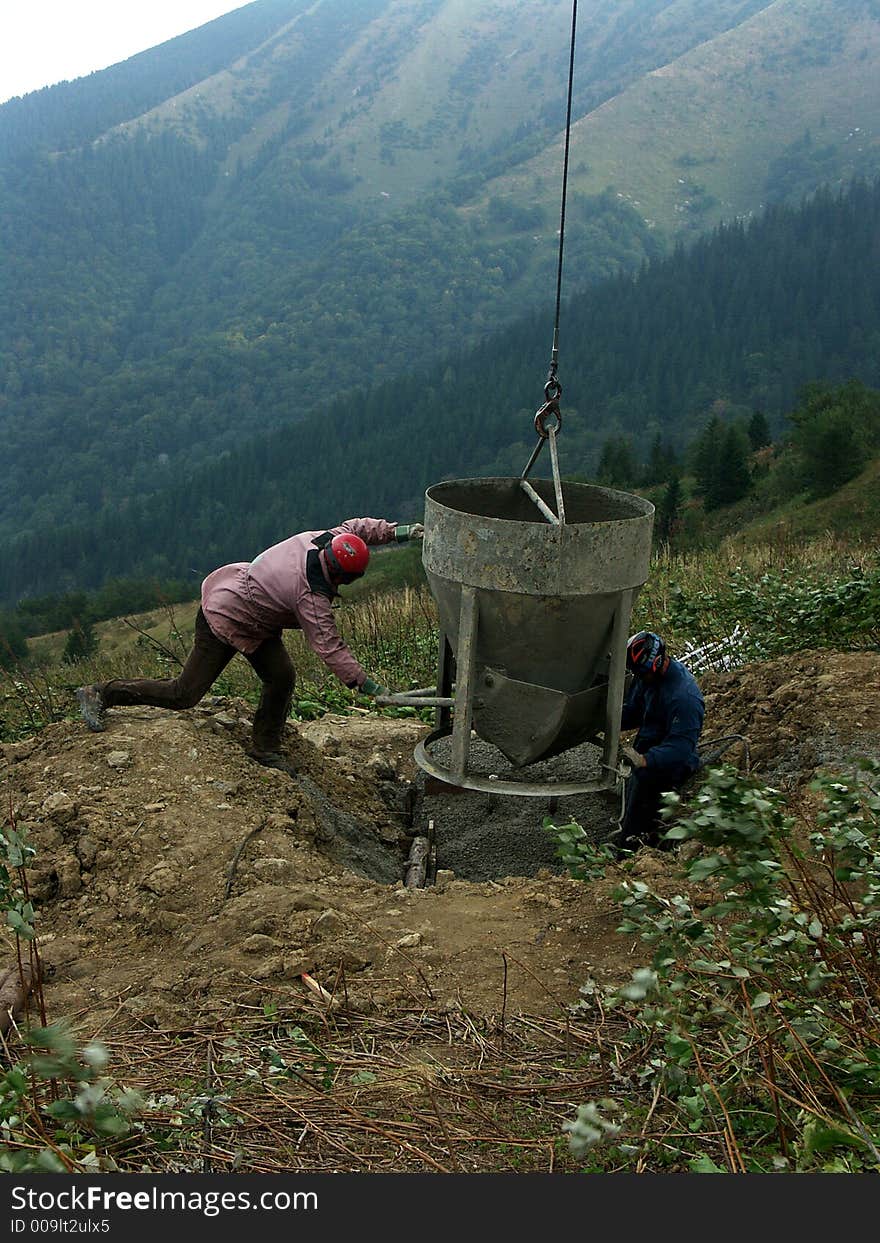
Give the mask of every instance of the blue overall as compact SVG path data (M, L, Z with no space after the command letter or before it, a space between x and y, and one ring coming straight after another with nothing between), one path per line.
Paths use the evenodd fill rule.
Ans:
M636 676L624 703L621 724L623 730L638 728L633 748L646 759L646 767L634 769L627 785L625 812L623 817L621 845L630 848L638 841L656 844L661 832L660 805L662 793L679 789L699 767L697 747L704 720L704 700L696 680L681 662L671 659L665 674L647 678Z

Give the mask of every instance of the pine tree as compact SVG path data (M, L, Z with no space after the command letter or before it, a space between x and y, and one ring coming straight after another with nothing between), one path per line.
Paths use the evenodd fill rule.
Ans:
M880 394L853 380L835 389L824 383L812 383L803 388L798 406L789 416L794 428L793 442L801 457L804 482L816 496L828 495L860 472L865 462L880 446Z
M764 412L759 409L755 409L748 424L748 435L752 450L756 451L770 444L772 440L768 419Z
M680 478L676 472L669 480L663 496L657 510L656 531L657 538L660 543L669 544L677 532L679 524L679 514L682 497L682 492Z
M696 478L696 489L698 493L708 498L715 488L720 467L720 451L723 432L723 423L717 414L713 414L689 448L691 467Z
M647 462L644 469L643 484L649 486L659 483L669 478L671 473L676 469L677 461L674 449L666 442L658 431L653 441Z
M98 638L90 621L86 619L85 621L77 621L69 632L62 657L63 662L70 665L74 665L90 658L98 648Z
M605 439L597 469L597 478L600 484L611 487L624 487L632 484L637 474L637 470L632 440L619 436L613 436Z
M732 424L725 427L718 441L712 478L705 495L705 508L711 510L732 504L744 497L751 489L751 476L749 468L749 445L746 433L738 426Z
M14 669L19 662L27 659L29 652L27 643L23 628L18 620L6 614L0 614L0 669Z

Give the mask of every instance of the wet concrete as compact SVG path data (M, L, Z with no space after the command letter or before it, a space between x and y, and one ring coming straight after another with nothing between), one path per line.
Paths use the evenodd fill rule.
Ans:
M458 879L480 882L511 876L530 877L545 869L562 874L566 869L556 857L556 842L543 824L547 817L559 826L576 820L596 843L607 839L616 831L622 806L619 790L551 797L521 796L467 790L444 783L420 770L414 782L387 783L384 799L398 824L398 841L385 841L376 834L374 826L334 802L305 774L299 780L308 795L318 825L314 844L323 854L361 876L388 885L404 879L412 836L426 836L433 822L434 866L429 870L428 884L438 869L453 871ZM588 743L542 762L516 770L495 747L475 738L471 742L468 771L507 780L524 780L546 784L597 780L602 752ZM450 763L451 739L447 738L432 744L431 757L444 768Z
M608 839L616 830L621 810L621 793L602 791L556 798L491 794L448 786L422 773L417 782L415 821L419 832L425 832L430 821L434 824L437 869L453 870L458 878L480 882L507 876L533 876L543 867L560 873L566 870L555 856L556 842L542 824L548 816L557 826L576 820L595 843ZM527 769L513 769L495 748L475 738L471 744L469 770L508 779L523 778L540 783L592 780L597 776L602 751L587 743ZM449 765L451 739L441 739L432 746L431 756L442 766Z
M333 803L321 789L306 776L300 776L299 782L308 795L317 820L318 828L314 844L326 856L361 876L385 884L392 884L401 879L404 860L400 847L385 843L376 836L373 826Z

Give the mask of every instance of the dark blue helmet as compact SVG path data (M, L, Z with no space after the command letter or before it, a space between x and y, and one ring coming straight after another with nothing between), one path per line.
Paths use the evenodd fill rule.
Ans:
M627 644L626 661L627 669L632 673L638 675L654 674L663 672L666 656L666 646L660 636L653 632L642 630L631 637Z

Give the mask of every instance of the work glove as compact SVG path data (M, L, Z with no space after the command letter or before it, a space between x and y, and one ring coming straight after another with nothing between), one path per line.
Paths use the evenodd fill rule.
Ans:
M646 766L645 758L633 748L625 744L620 744L620 751L633 769L637 769Z
M420 523L412 524L397 524L395 536L397 542L405 542L411 540L422 539L424 535L424 526Z
M374 698L380 696L384 696L389 694L388 688L384 686L368 676L364 681L359 689L360 693Z

